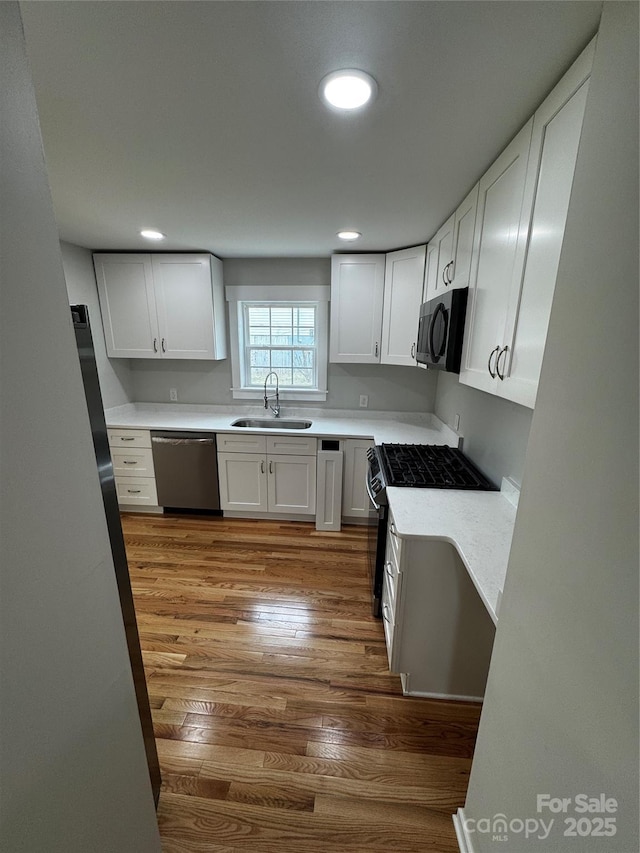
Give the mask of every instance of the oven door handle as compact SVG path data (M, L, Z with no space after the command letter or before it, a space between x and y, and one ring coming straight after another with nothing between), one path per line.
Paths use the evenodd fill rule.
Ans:
M376 501L371 489L368 474L365 479L365 484L367 493L372 504L376 511L379 511L380 505L376 503Z

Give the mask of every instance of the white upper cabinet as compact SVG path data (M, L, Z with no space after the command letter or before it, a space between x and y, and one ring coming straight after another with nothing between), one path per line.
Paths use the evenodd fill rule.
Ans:
M458 207L454 214L453 235L453 247L452 262L446 274L446 279L449 283L449 287L455 289L468 287L470 281L478 197L479 191L479 185L477 184Z
M376 363L380 361L385 264L385 256L381 254L333 255L331 260L330 347L330 361L348 363Z
M460 381L533 408L535 401L580 136L594 49L593 41L560 81L527 124L480 181L468 307Z
M109 357L124 357L155 358L159 351L159 334L157 325L151 256L147 254L93 254L107 353Z
M426 245L389 253L386 257L384 296L381 363L399 365L415 365L418 316L422 297L426 250Z
M427 246L423 301L428 301L437 297L446 290L464 288L469 286L478 195L478 185L476 185L445 223L436 233Z
M460 377L460 381L486 391L492 391L497 381L496 365L504 336L506 308L511 288L519 286L526 242L526 223L529 217L523 206L527 164L533 123L532 118L501 154L479 182L477 225L475 234L470 287Z
M94 260L107 352L109 357L192 359L221 359L226 357L222 261L208 254L94 254Z
M592 44L535 113L524 205L533 197L533 207L521 289L519 293L513 292L508 306L504 340L505 346L512 342L503 359L496 392L501 396L532 408L535 403L564 233L588 90L593 51Z
M453 264L454 226L454 215L452 214L449 218L439 229L429 243L428 249L430 254L430 265L425 271L425 296L424 301L428 301L437 297L448 288L451 283L450 275Z

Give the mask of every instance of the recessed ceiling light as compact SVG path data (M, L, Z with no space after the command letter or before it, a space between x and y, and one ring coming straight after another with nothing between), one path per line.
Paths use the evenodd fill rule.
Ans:
M356 240L362 236L361 232L353 230L344 230L337 232L338 238L345 241L352 241Z
M139 232L141 236L147 239L159 241L165 239L165 234L154 229L144 229Z
M349 111L359 109L369 102L376 95L377 87L375 80L367 73L354 69L346 69L332 72L324 77L320 84L319 92L322 99L329 106L335 109Z

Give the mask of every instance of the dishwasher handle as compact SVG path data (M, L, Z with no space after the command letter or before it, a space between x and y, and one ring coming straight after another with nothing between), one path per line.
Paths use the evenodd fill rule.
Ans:
M152 444L162 444L175 445L194 444L211 445L215 443L215 438L185 438L183 437L175 438L156 436L151 437Z

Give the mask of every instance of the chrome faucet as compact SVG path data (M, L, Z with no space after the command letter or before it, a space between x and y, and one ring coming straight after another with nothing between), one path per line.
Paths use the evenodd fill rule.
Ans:
M269 408L277 419L280 413L279 388L279 380L277 372L272 371L265 377L264 390L264 407L265 409ZM267 391L267 385L269 378L273 375L276 379L276 386L275 395L268 396ZM275 396L275 406L269 404L269 400L274 398Z

